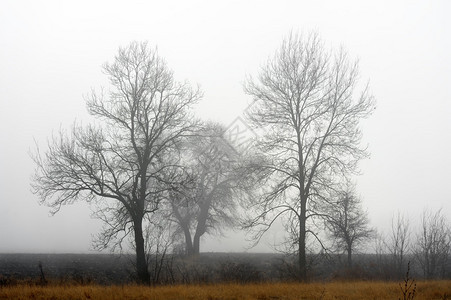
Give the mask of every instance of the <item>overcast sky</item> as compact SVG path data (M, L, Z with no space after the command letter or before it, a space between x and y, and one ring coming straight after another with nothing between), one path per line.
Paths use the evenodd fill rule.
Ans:
M391 215L400 209L413 219L418 217L424 208L440 209L451 219L451 1L160 1L17 1L1 0L0 5L0 252L90 252L92 238L99 230L100 222L91 218L91 211L86 205L80 204L65 207L56 215L50 218L48 207L38 205L38 198L30 192L30 178L35 167L27 152L34 149L34 139L44 147L48 138L61 127L68 128L75 120L84 121L86 117L83 95L108 83L100 68L103 63L112 60L118 48L134 40L145 41L158 47L160 55L166 59L176 78L200 85L206 95L196 110L203 119L217 120L227 125L240 115L251 99L243 93L242 84L246 74L257 74L259 68L280 45L283 38L292 30L302 32L317 31L329 47L344 46L352 56L360 60L361 78L365 83L368 79L378 106L373 116L362 123L365 144L369 147L371 158L360 163L362 175L357 179L357 187L374 227L387 232ZM242 251L245 243L241 234L228 233L228 238L207 238L200 251ZM253 251L270 251L264 243Z

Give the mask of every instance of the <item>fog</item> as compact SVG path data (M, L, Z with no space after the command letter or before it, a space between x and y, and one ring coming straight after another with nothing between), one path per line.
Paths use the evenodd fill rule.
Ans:
M67 206L54 216L50 216L48 207L40 206L38 197L30 192L30 179L35 167L29 153L38 145L45 148L47 140L61 128L69 128L73 122L89 123L83 97L93 89L109 84L101 69L102 64L112 60L118 49L132 41L146 41L155 46L174 72L176 79L200 85L205 95L195 110L202 119L218 121L228 126L252 101L243 91L243 82L247 75L257 75L260 66L278 49L283 38L291 31L317 31L329 47L343 47L360 61L361 80L369 83L378 107L370 118L362 122L363 144L368 146L372 158L360 162L361 175L356 178L358 192L373 226L382 231L388 231L391 216L398 211L404 212L413 221L418 219L424 208L442 209L445 216L451 217L451 87L451 21L449 17L451 3L447 1L277 1L161 1L157 3L146 1L7 1L0 2L0 252L92 252L92 239L99 231L101 221L91 218L91 208L82 202ZM228 231L225 237L206 237L200 251L245 252L249 245L242 232ZM248 251L263 252L274 251L270 245L280 236L280 228L275 227L259 245Z

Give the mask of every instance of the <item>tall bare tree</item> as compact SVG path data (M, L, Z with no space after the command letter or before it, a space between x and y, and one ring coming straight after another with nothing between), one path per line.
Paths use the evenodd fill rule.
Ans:
M292 237L296 240L299 263L299 274L301 279L305 279L307 274L306 263L306 237L314 232L310 226L312 219L321 215L316 209L319 203L331 200L328 194L333 190L340 190L340 186L346 177L356 171L357 162L367 156L367 152L360 147L361 133L358 126L360 120L370 115L373 110L373 103L366 87L358 93L358 63L350 60L343 49L336 52L327 52L317 34L311 34L305 37L292 33L283 42L280 48L261 70L257 80L251 77L246 81L245 88L246 93L252 96L255 103L248 111L247 118L250 123L265 133L259 142L259 147L262 152L268 154L269 163L265 163L263 167L268 171L267 191L254 206L258 212L255 218L248 223L249 227L256 226L262 229L254 236L258 239L273 223L275 219L285 215L289 227L294 229Z
M340 193L339 193L337 201L334 205L327 205L328 216L325 220L325 224L329 231L330 236L334 239L336 249L339 251L345 251L347 254L347 263L348 267L352 266L352 253L364 243L370 240L375 235L375 230L369 227L369 221L367 213L362 209L360 198L355 195L355 191L351 187Z
M249 170L242 167L243 157L234 151L224 137L225 128L219 124L208 123L199 131L198 135L187 141L184 151L183 163L185 176L185 180L178 180L178 184L174 185L169 200L174 219L179 226L185 238L185 250L187 255L198 255L200 250L200 240L203 235L214 232L221 232L222 228L232 226L238 222L237 209L241 198L246 197L251 193L253 181Z
M429 279L442 277L448 261L451 250L451 229L446 218L442 213L440 209L434 213L428 210L424 210L422 215L420 231L416 238L416 244L414 247L414 254L424 274L425 278Z
M200 99L201 93L198 89L194 90L186 83L180 83L174 80L173 73L156 51L144 43L133 42L127 47L120 49L113 63L104 65L103 70L110 80L112 90L106 95L94 92L86 99L88 112L99 121L95 124L85 127L74 125L70 135L63 131L49 143L47 150L43 156L38 151L33 156L37 166L32 186L34 190L41 198L41 202L48 205L56 212L64 205L80 200L97 203L97 216L105 222L104 232L100 235L99 243L100 247L106 247L112 243L120 243L125 236L132 232L135 245L137 274L140 283L149 283L149 273L146 261L143 231L143 220L157 211L167 189L162 179L173 165L171 157L176 156L178 145L183 138L191 134L193 127L192 118L189 112L190 106Z

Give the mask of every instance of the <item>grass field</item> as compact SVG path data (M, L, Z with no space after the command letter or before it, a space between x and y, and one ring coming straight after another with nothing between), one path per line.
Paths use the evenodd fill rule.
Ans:
M311 283L301 284L297 283L249 284L245 285L235 284L198 285L188 285L147 287L127 285L123 286L75 285L57 285L43 286L21 285L0 287L0 299L171 299L175 300L182 299L189 299L193 300L202 299L208 300L257 299L261 300L294 299L403 299L399 283L391 282L345 282ZM416 288L415 300L429 299L451 299L451 281L418 281Z

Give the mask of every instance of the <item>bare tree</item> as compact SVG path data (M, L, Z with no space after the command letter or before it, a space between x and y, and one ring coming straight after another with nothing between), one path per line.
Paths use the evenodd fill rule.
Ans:
M395 273L398 277L402 276L406 268L405 263L406 263L405 259L410 247L410 227L409 220L405 216L398 212L395 218L393 215L391 222L391 232L386 243L386 247L388 251L392 258L392 265L395 269Z
M187 141L183 161L185 176L185 180L179 180L179 185L174 185L169 200L173 215L185 238L185 249L187 255L198 255L200 250L200 240L203 235L214 232L222 233L221 228L236 225L238 218L236 210L241 199L250 193L251 187L250 174L247 169L241 167L242 157L234 152L223 137L226 128L218 124L209 123L205 125L196 136Z
M419 264L424 274L425 278L429 279L439 277L443 277L446 266L449 258L451 243L451 236L450 227L445 217L440 210L434 213L428 210L424 210L422 215L421 224L421 230L418 234L416 240L416 244L414 248L415 257Z
M174 80L173 74L155 50L142 43L133 42L127 48L121 48L113 63L104 65L103 70L110 80L112 89L107 96L94 92L86 99L88 112L99 121L95 124L85 127L74 125L70 135L63 131L49 143L47 150L43 156L38 151L33 156L37 166L32 185L34 192L40 196L41 202L50 206L54 214L64 205L80 200L96 203L98 217L106 223L99 240L99 247L106 247L111 244L120 245L125 236L132 232L135 245L137 274L140 283L149 283L149 273L146 261L143 231L143 220L157 211L167 189L162 179L165 173L174 166L170 157L176 156L180 141L192 133L193 127L192 118L189 113L189 107L201 98L201 91L192 89L187 83L179 83Z
M164 282L172 282L175 280L170 280L167 273L173 274L173 270L168 270L167 267L171 265L174 259L173 252L174 254L174 245L178 239L175 228L173 228L175 224L164 214L159 214L156 216L152 216L152 219L148 214L146 217L146 226L144 230L145 247L147 263L150 273L150 281L152 285L155 285Z
M335 246L338 251L345 251L347 254L347 261L348 267L352 267L352 253L364 243L370 240L375 235L375 230L369 227L369 221L367 212L363 211L360 198L356 196L353 188L349 188L339 194L337 202L333 205L327 206L328 216L325 220L325 224L329 231L330 236L334 239Z
M245 85L245 92L252 96L255 102L248 111L247 120L261 131L265 132L259 142L260 151L267 154L269 162L263 165L269 175L265 186L269 186L265 193L255 205L257 216L248 223L248 227L258 226L259 230L255 236L257 241L278 217L285 216L295 235L299 260L300 278L306 279L306 239L309 233L316 236L310 225L315 217L322 217L321 213L316 209L319 203L331 201L330 194L339 189L346 177L356 171L357 162L367 156L367 152L360 147L361 133L358 126L359 120L370 115L373 110L373 104L367 88L357 93L358 75L358 63L350 61L344 50L332 53L325 50L317 34L311 34L305 38L297 34L290 34L283 42L281 47L261 70L258 79L249 78Z
M388 258L387 252L388 254L386 238L382 233L376 231L373 237L373 250L375 254L375 263L373 266L374 271L379 277L383 279L388 280L392 279L393 272L392 263Z

